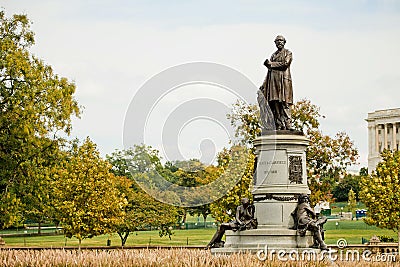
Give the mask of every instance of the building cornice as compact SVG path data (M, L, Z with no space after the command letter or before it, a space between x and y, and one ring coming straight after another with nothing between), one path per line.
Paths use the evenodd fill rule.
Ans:
M382 120L386 119L397 118L400 120L400 108L395 108L397 109L378 110L377 111L368 113L368 115L367 119L364 119L368 122L372 122L378 120Z

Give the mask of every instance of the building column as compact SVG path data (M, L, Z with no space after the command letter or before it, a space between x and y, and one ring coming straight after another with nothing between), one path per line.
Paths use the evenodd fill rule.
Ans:
M397 127L396 123L392 123L393 127L392 138L392 146L393 146L392 150L395 151L397 148L396 143L397 145L397 140L396 135L397 137L396 131L397 133Z
M375 126L375 153L378 154L380 153L379 148L379 126L377 123Z
M372 155L374 152L375 141L374 138L375 137L374 128L373 126L369 125L368 128L368 141L369 155Z
M386 149L388 148L388 141L387 143L388 139L388 132L387 123L385 123L384 126L384 142L383 146L384 144L383 148Z

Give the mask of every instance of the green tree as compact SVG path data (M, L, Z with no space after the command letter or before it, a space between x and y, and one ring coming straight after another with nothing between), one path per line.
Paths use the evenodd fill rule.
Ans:
M65 235L70 238L74 235L79 241L79 245L83 239L88 238L112 232L121 221L124 215L125 206L127 205L125 197L118 189L115 185L117 181L114 175L110 172L111 166L108 162L102 159L93 142L88 137L81 146L74 145L72 149L68 154L65 161L60 164L54 172L54 179L52 185L54 200L54 215L56 220L60 222L64 229Z
M173 234L171 230L173 225L175 225L178 221L179 216L177 208L160 202L156 200L144 192L140 191L132 190L132 181L124 176L118 176L117 179L116 186L125 197L128 204L125 208L125 214L120 222L116 226L116 230L121 240L121 245L124 246L130 234L135 231L144 230L150 227L158 228L160 237L167 235L170 237Z
M219 174L219 169L213 165L207 166L202 163L197 159L190 159L190 160L167 162L164 167L168 169L172 172L171 173L169 181L173 183L181 186L190 187L198 187L209 183L217 179ZM210 208L210 204L205 204L198 206L183 208L182 213L183 211L182 221L183 225L186 221L186 217L187 213L193 216L203 216L204 226L206 226L206 221L209 214L211 213ZM200 203L204 200L204 196L202 196L200 192L194 190L189 193L185 197L193 199L198 199Z
M4 11L0 11L0 203L0 228L8 226L23 216L30 216L34 213L20 213L24 209L36 209L34 217L43 217L43 212L41 197L45 195L38 189L45 187L45 171L54 161L54 154L63 140L60 136L71 133L71 115L79 116L78 104L74 99L75 85L66 79L55 74L50 66L31 54L29 50L34 43L34 34L30 29L30 22L26 15L14 15L10 18L7 18Z
M208 175L207 167L198 160L194 160L171 162L167 162L165 168L160 162L157 151L148 146L142 145L136 145L122 156L126 159L126 169L130 170L132 179L146 192L150 195L155 197L162 202L184 207L186 211L190 207L201 206L205 203L211 202L215 198L219 196L217 191L212 192L213 185L208 186L208 183L212 182L217 176ZM187 212L184 211L181 212L184 221ZM233 179L224 179L229 182Z
M122 246L124 246L130 233L150 227L160 228L160 236L166 235L171 236L171 226L177 223L179 219L179 208L157 201L141 189L134 179L140 175L141 177L154 175L155 171L162 173L169 173L164 171L159 159L158 151L144 145L137 145L131 149L116 151L107 156L107 161L112 164L111 171L116 175L118 180L117 185L118 190L124 195L128 204L125 208L125 215L120 222L116 226L116 230L121 239Z
M367 176L368 174L368 168L366 167L362 167L360 170L359 175L362 176Z
M170 182L182 186L190 187L194 187L198 186L202 184L202 177L206 166L196 159L192 159L187 161L178 161L173 163L172 169L176 169L170 177Z
M348 201L349 190L353 190L355 194L356 199L358 200L359 198L360 184L361 180L361 176L355 175L347 175L341 180L340 180L338 184L332 189L333 197L338 201Z
M350 212L354 212L352 211L356 208L356 204L357 205L355 192L351 189L350 190L348 194L348 208Z
M369 176L362 177L361 182L361 190L360 195L361 199L368 209L365 221L368 224L397 231L399 244L398 251L400 251L400 169L400 151L391 152L391 151L386 150L381 153L382 161L378 163L375 171Z
M123 175L128 177L135 181L134 183L134 187L144 189L147 193L152 192L153 189L165 189L166 185L166 181L170 181L176 179L169 177L172 175L170 170L163 167L158 150L144 144L139 145L134 145L134 147L129 149L115 152L109 156L107 156L108 160L113 166L116 175Z
M33 160L32 165L33 165L31 171L24 181L19 187L18 189L22 204L21 205L21 210L20 214L24 220L33 221L38 223L38 233L41 233L41 224L47 220L51 219L48 212L52 204L51 199L50 193L48 189L49 188L51 171L48 165L43 166L42 164L34 162ZM39 165L42 166L42 170L35 167ZM29 179L34 179L33 181Z
M134 145L135 148L122 151L124 158L123 158L128 164L127 166L130 173L134 174L139 173L149 173L155 171L161 170L162 166L159 155L159 152L151 147L143 144L139 145Z

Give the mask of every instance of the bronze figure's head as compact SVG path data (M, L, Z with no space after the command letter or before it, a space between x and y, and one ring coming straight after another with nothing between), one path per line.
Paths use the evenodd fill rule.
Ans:
M301 194L298 198L298 203L309 203L310 201L309 196L306 194Z
M275 41L276 46L278 49L282 49L286 43L286 39L281 35L279 35L276 37L274 43Z

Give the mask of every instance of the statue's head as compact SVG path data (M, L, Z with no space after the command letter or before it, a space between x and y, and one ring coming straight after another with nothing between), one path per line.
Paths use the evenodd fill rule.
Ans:
M281 35L279 35L276 37L274 43L275 41L276 46L278 49L282 49L286 43L286 39Z
M244 207L245 206L249 205L249 199L247 198L243 198L241 199L241 203Z
M298 197L298 201L299 205L301 203L309 203L310 201L309 196L306 194L302 194Z

